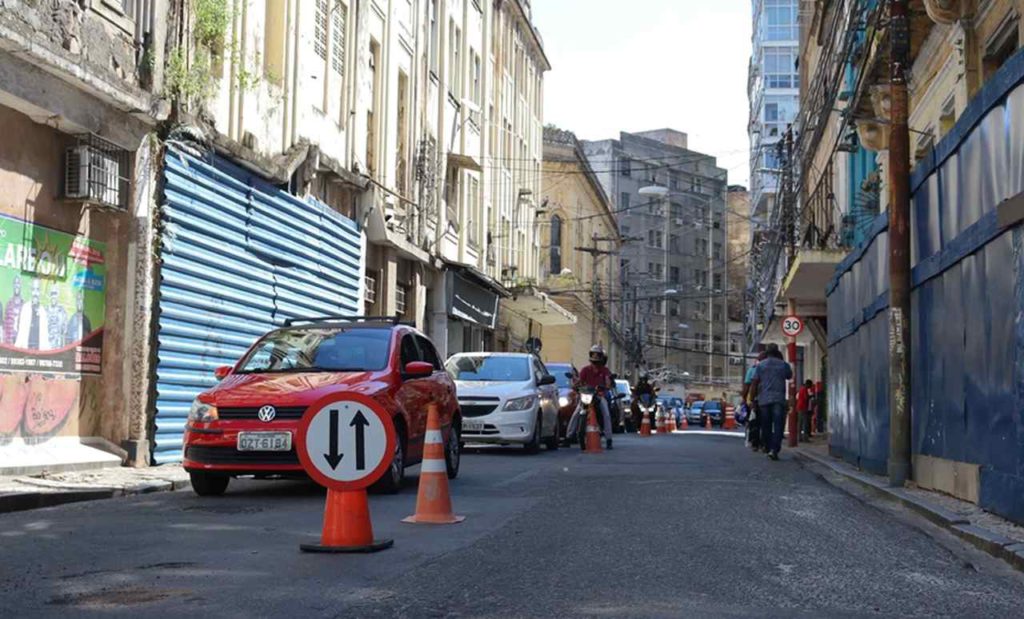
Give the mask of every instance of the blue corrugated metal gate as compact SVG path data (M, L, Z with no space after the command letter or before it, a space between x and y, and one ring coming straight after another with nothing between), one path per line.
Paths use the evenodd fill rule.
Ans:
M204 161L170 148L166 156L160 286L156 416L154 462L180 461L184 426L191 402L198 393L216 383L212 373L217 366L233 364L260 335L289 317L331 314L358 314L364 257L362 236L356 224L319 202L301 200L223 159Z
M950 132L916 167L912 177L911 405L914 454L979 465L980 506L1024 524L1024 319L1024 227L1018 222L1001 226L996 209L1006 200L1024 194L1024 51L1018 51L979 92ZM888 243L886 213L877 217L864 243L841 263L828 289L829 335L829 414L832 450L871 471L885 473L889 437L888 348Z

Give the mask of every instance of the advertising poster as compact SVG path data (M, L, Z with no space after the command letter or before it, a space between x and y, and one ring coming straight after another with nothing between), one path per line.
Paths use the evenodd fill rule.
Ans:
M0 374L19 373L46 374L100 374L105 308L105 244L5 216L0 216Z

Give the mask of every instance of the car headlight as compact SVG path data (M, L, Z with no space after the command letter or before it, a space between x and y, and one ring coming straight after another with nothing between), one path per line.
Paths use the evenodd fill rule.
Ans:
M595 395L591 393L581 393L581 400L582 404L586 406L591 404Z
M569 405L570 401L568 397L566 396L560 396L558 401L560 406L558 407L563 408Z
M202 402L197 397L192 404L188 416L188 420L194 422L208 422L217 420L219 416L216 406Z
M503 408L504 411L522 411L531 409L536 404L536 396L531 395L523 397L511 399L506 402Z

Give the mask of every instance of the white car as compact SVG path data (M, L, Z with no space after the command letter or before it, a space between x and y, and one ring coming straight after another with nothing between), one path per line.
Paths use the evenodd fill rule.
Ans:
M555 379L535 355L524 353L462 353L451 356L445 367L455 380L462 421L462 438L464 442L510 445L521 444L529 451L537 451L542 442L551 450L558 449L558 389Z

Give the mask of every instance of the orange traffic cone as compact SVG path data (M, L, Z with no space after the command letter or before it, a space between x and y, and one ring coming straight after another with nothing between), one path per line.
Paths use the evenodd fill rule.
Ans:
M710 430L712 429L712 421L710 415L707 415L705 419L705 429Z
M651 424L649 416L647 413L642 413L642 417L640 427L640 436L647 437L651 437Z
M462 522L466 517L453 515L449 490L438 404L430 403L428 407L427 430L425 439L423 460L421 465L416 508L416 513L404 519L402 522L428 524L450 524Z
M735 429L737 425L735 418L735 411L734 407L730 405L725 407L725 412L724 429L729 430Z
M684 413L681 417L681 422L679 430L680 429L688 429L688 422L686 414Z
M656 412L656 430L659 435L665 433L665 429L664 420L663 414L660 412Z
M602 452L601 438L596 415L595 407L591 406L588 413L586 431L586 452L590 454L597 454Z
M675 432L677 428L676 424L675 415L672 411L665 414L668 416L668 420L667 429L670 434L671 433Z
M393 546L393 539L375 540L370 519L366 490L344 491L328 489L327 494L322 535L320 544L300 544L300 550L308 552L333 553L367 553L385 549Z

